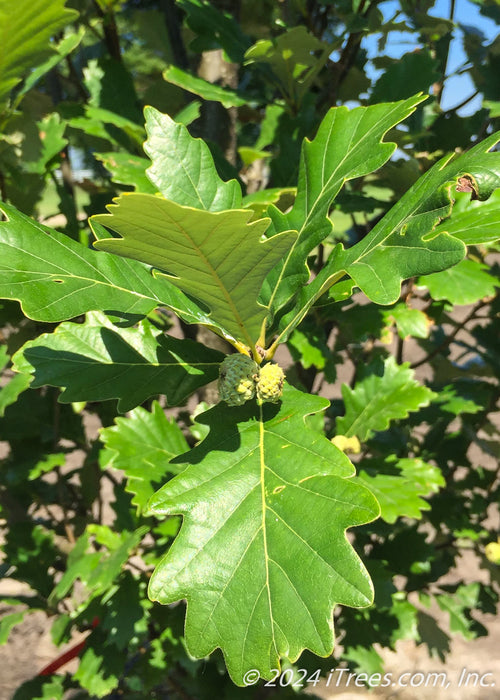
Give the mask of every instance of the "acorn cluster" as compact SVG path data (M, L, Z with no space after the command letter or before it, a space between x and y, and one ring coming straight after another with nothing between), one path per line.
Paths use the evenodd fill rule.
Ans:
M276 364L268 363L261 367L251 358L241 353L237 353L226 357L220 366L218 384L220 399L224 401L230 406L239 406L256 396L260 402L277 402L281 397L285 376L282 369Z

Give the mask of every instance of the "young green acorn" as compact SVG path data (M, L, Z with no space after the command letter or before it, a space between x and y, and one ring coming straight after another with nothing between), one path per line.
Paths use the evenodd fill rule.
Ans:
M257 398L262 402L271 402L275 403L281 399L285 376L283 371L279 365L268 363L260 368L256 389Z
M219 370L219 379L218 386L220 399L224 401L230 406L240 406L255 396L256 384L258 379L259 371L257 363L249 357L240 353L236 353L226 357L221 364Z

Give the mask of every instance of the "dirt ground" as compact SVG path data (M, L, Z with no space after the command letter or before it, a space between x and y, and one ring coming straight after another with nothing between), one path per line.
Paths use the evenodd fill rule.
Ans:
M332 659L332 675L310 691L327 700L356 700L382 697L397 700L500 700L500 619L492 614L475 618L487 628L489 635L468 642L458 635L450 635L449 652L444 661L430 656L426 645L407 640L398 642L395 652L384 649L376 649L384 661L385 672L391 676L384 687L369 689L362 685L362 679L355 676L347 677L347 672L339 673L335 659L341 655L339 648ZM85 635L76 638L67 647L57 648L52 644L50 636L51 621L40 611L29 616L11 632L8 643L0 648L0 700L11 700L16 688L24 681L34 677L41 669L73 645L84 639ZM472 552L465 551L456 568L441 583L469 582L476 581L488 582L488 572L480 568ZM15 580L3 579L0 583L0 597L12 597L30 592ZM444 630L448 629L447 615L436 607L429 611ZM500 524L496 510L490 526L500 532ZM77 662L72 660L61 672L76 670ZM0 602L0 617L13 609ZM416 374L421 381L425 379L425 366ZM278 356L278 361L286 367L288 356ZM90 425L86 428L92 433L97 430L98 425ZM341 375L338 381L349 381L349 377ZM467 307L461 307L460 312L465 313Z

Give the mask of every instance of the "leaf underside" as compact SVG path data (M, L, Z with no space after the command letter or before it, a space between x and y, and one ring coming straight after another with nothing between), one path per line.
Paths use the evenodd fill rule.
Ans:
M169 200L149 195L132 193L120 197L108 209L112 213L93 217L94 221L120 234L121 238L108 238L97 241L95 246L99 249L140 260L167 273L169 281L204 304L211 312L210 317L236 339L252 347L258 339L267 309L256 301L263 281L269 271L289 249L295 239L295 233L288 231L267 240L261 238L270 221L263 219L248 223L253 212L246 210L210 212L180 205Z
M123 317L144 316L158 306L166 306L187 322L211 326L213 323L199 306L181 291L164 279L155 279L147 268L139 262L91 250L61 233L36 222L16 210L13 206L0 202L0 209L7 218L0 222L0 298L20 301L25 315L35 320L50 322L57 322L73 318L88 311L101 310Z

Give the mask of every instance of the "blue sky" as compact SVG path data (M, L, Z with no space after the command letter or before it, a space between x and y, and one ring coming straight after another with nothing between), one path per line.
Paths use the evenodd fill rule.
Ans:
M469 0L456 0L454 19L456 23L475 27L483 33L489 43L496 37L500 30L494 21L482 16L477 5ZM447 82L443 93L442 102L443 109L449 109L460 103L476 90L468 75L463 75L450 78ZM411 34L402 32L392 32L384 52L388 55L396 58L409 51L414 50L417 45ZM466 56L462 46L462 31L455 31L455 37L451 43L448 63L447 74L451 73L458 67L464 64ZM451 0L436 0L434 7L429 12L432 16L449 18ZM378 5L385 18L389 19L394 16L399 4L393 0L389 0ZM462 109L458 113L463 116L474 113L481 105L481 96L479 95ZM377 54L376 35L367 39L363 45L371 57Z

